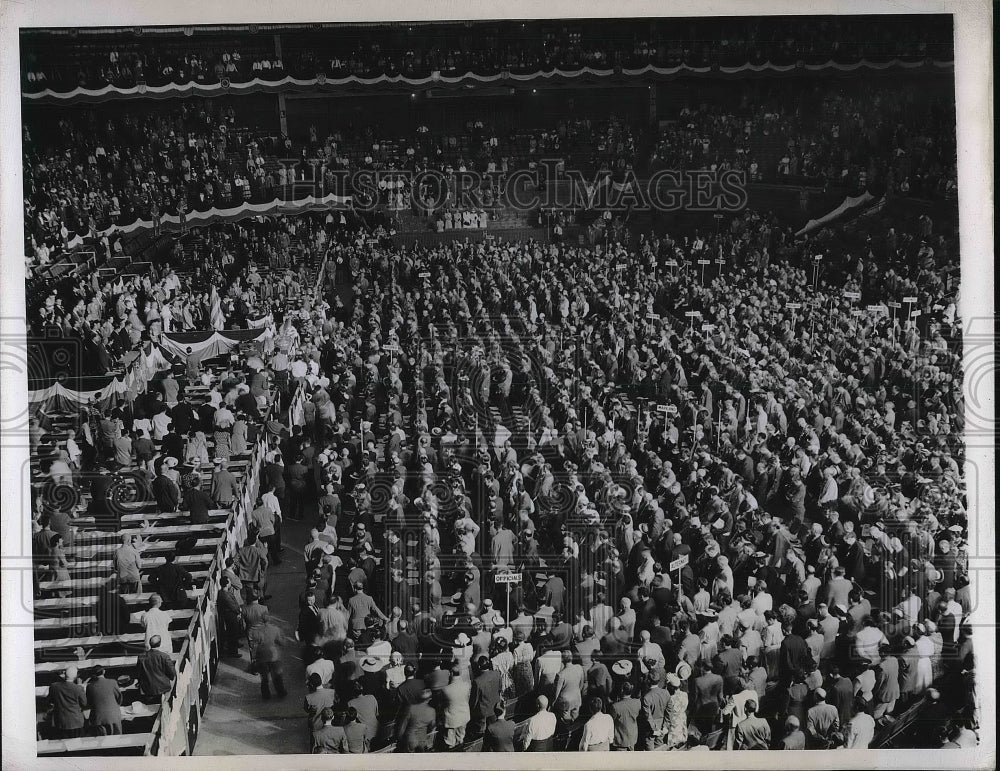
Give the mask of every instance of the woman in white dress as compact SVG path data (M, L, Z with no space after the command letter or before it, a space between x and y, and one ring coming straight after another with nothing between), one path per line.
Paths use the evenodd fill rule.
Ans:
M196 466L199 464L206 465L209 463L209 454L206 435L201 431L193 431L189 437L185 452L185 458L186 462Z
M494 639L492 645L494 653L491 659L493 670L498 672L501 676L500 691L502 696L506 696L510 694L513 689L512 671L515 661L514 655L508 649L508 644L506 639L500 637Z

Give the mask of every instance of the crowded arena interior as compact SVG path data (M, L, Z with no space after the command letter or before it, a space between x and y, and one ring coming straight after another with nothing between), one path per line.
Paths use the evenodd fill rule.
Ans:
M21 95L30 432L34 682L38 755L803 750L976 747L980 724L968 540L958 236L954 48L951 16L648 19L36 29L21 31Z

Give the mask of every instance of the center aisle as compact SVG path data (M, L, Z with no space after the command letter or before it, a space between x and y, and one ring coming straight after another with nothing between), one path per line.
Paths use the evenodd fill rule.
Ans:
M298 597L305 587L303 547L308 543L316 517L315 501L306 505L303 520L296 522L285 520L282 525L283 552L281 565L271 567L268 574L268 584L271 597L266 603L272 618L289 640L283 652L283 673L288 694L284 699L263 700L260 693L259 677L248 672L249 656L245 639L241 643L241 658L222 658L193 754L199 756L254 754L296 754L309 752L310 738L302 705L305 695L305 667L302 657L302 647L294 638L298 617ZM351 282L343 282L334 288L349 313L353 311L354 293Z
M249 657L245 640L241 646L241 658L222 658L209 703L204 715L194 754L200 756L252 754L282 754L309 753L309 738L302 704L305 694L305 666L302 660L302 646L293 638L297 622L298 596L304 589L303 547L308 541L314 513L310 512L302 522L284 522L282 536L285 547L280 565L272 566L268 575L270 598L266 602L272 618L289 640L282 652L283 673L288 694L284 699L272 698L266 701L261 698L259 677L247 672Z

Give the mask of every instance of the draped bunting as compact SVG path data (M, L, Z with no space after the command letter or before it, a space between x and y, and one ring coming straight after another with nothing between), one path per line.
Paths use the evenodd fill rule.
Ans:
M241 343L263 339L266 330L262 328L199 332L184 332L165 334L161 337L160 343L164 351L185 360L194 356L199 360L208 359L227 353Z
M35 415L40 409L49 412L74 412L89 405L105 410L130 401L145 390L149 382L157 373L170 368L171 364L165 353L186 361L189 356L197 356L199 360L210 358L226 353L241 343L263 339L266 332L264 328L212 331L178 332L161 335L158 344L149 343L143 346L123 374L56 381L28 393L29 411Z
M28 395L29 411L35 415L40 409L49 412L76 412L82 407L92 405L105 410L131 400L145 389L148 382L158 372L168 368L170 363L157 346L147 343L120 376L89 377L60 381L55 381L44 387L29 391Z
M225 209L212 208L203 212L196 211L187 213L186 224L189 228L223 222L231 222L262 215L292 215L312 211L323 211L333 207L349 206L352 200L350 196L339 196L330 194L322 197L308 196L292 201L275 198L270 202L255 204L245 203L238 206ZM114 233L128 233L153 229L154 225L153 220L138 220L128 225L113 225L106 229L97 231L98 237ZM180 217L175 215L166 215L161 217L161 225L180 225ZM67 241L68 249L83 244L83 237L77 235Z
M216 96L229 93L238 94L302 90L333 90L345 87L456 85L505 81L528 82L536 80L558 81L585 78L637 77L641 76L672 77L683 75L788 73L797 70L812 72L827 70L846 72L862 69L879 70L898 68L914 69L924 67L945 70L953 69L953 61L906 61L895 59L887 62L874 62L863 60L850 64L835 63L777 65L769 62L757 65L746 63L738 66L694 67L683 64L672 67L647 66L635 69L618 69L583 67L577 70L559 70L521 74L506 72L490 75L481 75L470 72L455 76L436 74L419 78L383 75L373 77L349 76L340 78L324 76L303 79L287 76L279 80L265 80L257 78L241 83L234 82L206 84L191 82L180 84L171 83L160 86L140 85L129 87L105 86L96 90L79 87L63 92L47 89L33 92L23 91L23 97L32 102L98 102L113 99L142 97L159 99L183 96Z
M796 233L796 237L806 234L823 225L838 219L850 210L860 206L864 206L875 199L867 190L862 195L854 197L847 196L840 205L822 217L809 220L804 227Z

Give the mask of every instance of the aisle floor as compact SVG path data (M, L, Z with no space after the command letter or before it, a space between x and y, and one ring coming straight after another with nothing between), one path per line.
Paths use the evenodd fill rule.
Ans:
M242 647L242 658L223 658L201 726L194 755L201 756L280 754L309 753L309 743L303 704L305 693L305 666L301 658L302 647L294 638L297 616L298 597L305 585L301 550L308 540L310 524L286 521L283 526L284 551L281 564L269 570L269 590L272 597L266 603L274 620L290 640L283 653L284 676L288 695L283 699L273 697L266 702L261 696L258 676L246 672L249 660L245 641Z

